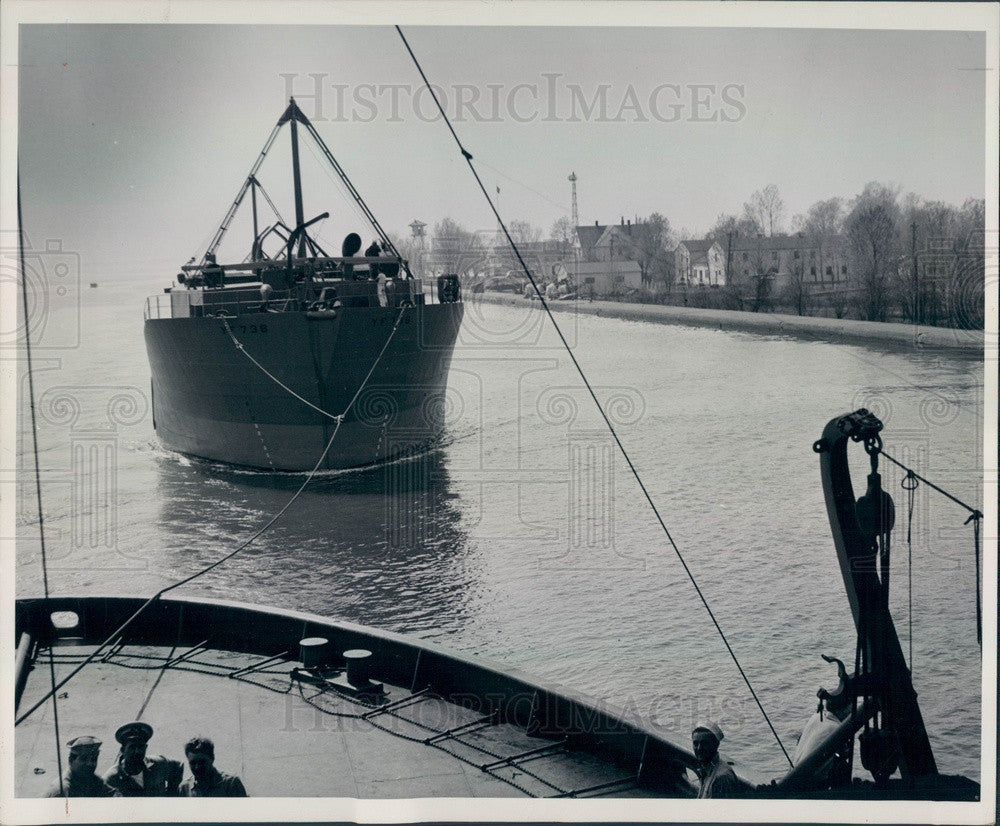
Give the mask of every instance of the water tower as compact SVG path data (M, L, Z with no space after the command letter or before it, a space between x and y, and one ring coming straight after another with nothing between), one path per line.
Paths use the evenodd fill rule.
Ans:
M422 278L423 274L423 266L425 250L425 223L415 219L409 226L411 230L411 236L413 240L413 256L416 260L412 262L413 267Z

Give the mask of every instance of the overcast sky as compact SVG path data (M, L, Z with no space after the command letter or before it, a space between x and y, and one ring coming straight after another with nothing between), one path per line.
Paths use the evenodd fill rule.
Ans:
M971 32L809 29L409 27L405 31L430 80L442 89L460 135L507 219L526 219L548 231L555 219L570 213L570 171L578 175L580 223L607 222L660 211L675 227L703 233L721 212L738 212L754 190L776 183L791 217L821 198L853 196L874 179L954 204L985 194L985 37ZM203 251L292 92L387 230L406 233L409 222L453 216L470 229L488 230L494 223L443 122L433 118L433 105L395 30L387 26L22 25L20 36L20 158L26 228L34 244L53 237L83 256L85 277L131 270L171 276L187 258ZM348 230L371 236L310 148L303 149L306 218L330 211L320 235L334 248ZM260 176L287 221L293 218L286 128ZM237 222L227 258L242 258L248 247L248 230Z

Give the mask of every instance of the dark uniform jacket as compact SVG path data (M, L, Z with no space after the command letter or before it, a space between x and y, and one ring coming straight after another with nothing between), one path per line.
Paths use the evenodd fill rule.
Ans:
M180 788L180 796L195 797L248 797L247 792L239 777L220 772L213 767L211 776L204 781L200 781L192 777L185 779Z
M168 759L162 756L147 756L144 760L145 766L142 773L143 781L141 785L125 772L120 761L104 774L104 779L107 784L118 791L123 796L177 796L179 786L183 776L183 766L180 762Z
M52 798L64 796L69 797L104 797L119 796L118 791L110 786L102 779L95 774L88 775L82 778L74 778L68 768L63 774L63 792L61 793L58 781L46 792L45 797Z

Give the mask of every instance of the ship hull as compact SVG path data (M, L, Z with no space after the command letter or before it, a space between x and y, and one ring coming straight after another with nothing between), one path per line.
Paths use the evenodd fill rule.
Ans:
M148 318L143 329L151 370L154 429L167 449L197 457L248 467L284 471L351 468L376 463L425 448L442 434L448 371L464 307L458 302L407 307L355 307L331 313L253 313L234 317ZM347 411L338 431L335 417Z

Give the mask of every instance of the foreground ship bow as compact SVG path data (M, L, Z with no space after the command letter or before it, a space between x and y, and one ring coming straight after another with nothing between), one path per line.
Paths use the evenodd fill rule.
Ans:
M115 597L55 597L17 600L15 685L17 782L20 796L41 795L57 767L48 737L40 736L54 718L56 696L63 730L85 731L115 723L101 720L102 709L135 702L156 725L161 741L180 743L200 726L214 732L229 754L244 754L241 774L252 794L264 796L456 797L520 795L562 797L694 797L694 773L705 767L687 746L684 733L673 734L629 711L412 638L305 614L205 599L165 597L166 589L149 599ZM834 540L858 637L854 672L838 659L839 686L818 691L820 706L806 724L787 773L768 784L754 785L741 767L729 794L736 797L892 800L978 801L982 791L974 779L940 774L888 607L889 563L885 536L891 529L893 506L878 477L882 423L865 409L830 420L816 445ZM866 495L855 498L846 452L851 442L863 442L872 468Z
M178 286L146 301L145 338L151 371L154 427L164 447L197 457L269 470L297 471L362 466L423 449L441 435L448 369L464 310L456 276L441 276L430 291L412 272L294 99L277 123L201 261L184 266ZM306 128L379 237L361 256L361 237L352 232L344 239L340 256L330 256L308 233L308 227L328 214L305 221L298 161L298 125ZM257 208L258 191L272 204L255 176L283 125L291 131L296 220L291 228L280 220L260 229ZM215 252L248 191L251 195L254 228L251 252L246 262L217 264Z

